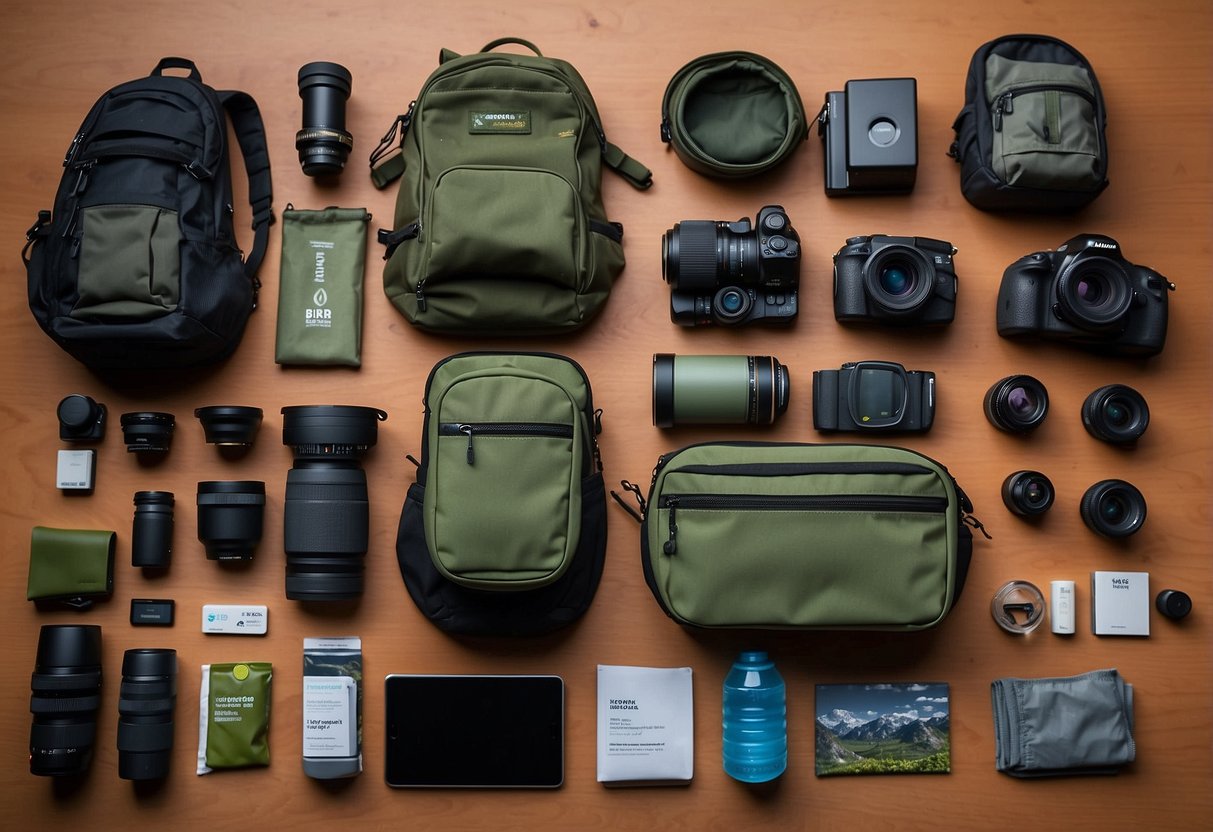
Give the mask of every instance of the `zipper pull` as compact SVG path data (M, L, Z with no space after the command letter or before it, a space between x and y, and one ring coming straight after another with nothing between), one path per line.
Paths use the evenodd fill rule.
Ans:
M672 139L671 125L668 116L663 116L660 127L660 137L662 142L668 144Z
M396 147L401 147L411 125L414 109L417 103L415 99L409 105L406 113L398 115L387 132L381 139L379 144L372 152L370 156L370 164L372 168L382 159L386 157Z
M424 290L425 278L422 278L418 283L415 293L418 311L423 313L426 312L427 306ZM470 447L470 436L469 438L469 449Z
M1013 94L1009 92L999 97L996 102L994 113L994 131L1002 131L1003 115L1013 113L1013 106L1012 102Z
M474 465L473 430L473 426L469 424L460 424L458 430L462 433L466 434L468 440L466 452L466 461L469 466Z
M398 246L404 242L418 237L421 229L420 222L413 222L396 230L378 229L377 236L378 242L386 247L383 258L388 261Z
M668 521L668 531L669 535L668 539L663 546L663 552L667 555L672 555L676 553L677 546L676 541L677 526L676 521L676 510L678 503L678 497L668 497L666 503L669 510Z
M987 540L992 540L992 537L985 528L982 522L972 515L967 513L962 516L962 522L967 525L981 532Z
M627 480L622 480L620 484L625 491L633 494L638 502L640 511L638 512L633 508L617 492L611 489L610 493L613 499L638 522L643 523L644 518L647 514L647 505L639 487Z
M75 136L66 153L63 162L63 166L67 167L73 162L80 145L84 138L85 134L82 130Z

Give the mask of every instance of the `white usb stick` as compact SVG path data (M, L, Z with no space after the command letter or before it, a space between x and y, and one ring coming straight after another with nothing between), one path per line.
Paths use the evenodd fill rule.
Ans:
M1050 613L1051 629L1054 634L1068 635L1075 633L1075 582L1071 580L1056 580L1051 582L1051 596Z

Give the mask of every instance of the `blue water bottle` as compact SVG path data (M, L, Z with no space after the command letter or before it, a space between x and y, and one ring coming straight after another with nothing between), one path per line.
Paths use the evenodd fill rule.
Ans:
M773 780L785 772L787 761L786 694L784 681L765 652L749 651L742 653L732 667L723 684L723 736L722 749L724 770L730 776L742 782L757 783Z

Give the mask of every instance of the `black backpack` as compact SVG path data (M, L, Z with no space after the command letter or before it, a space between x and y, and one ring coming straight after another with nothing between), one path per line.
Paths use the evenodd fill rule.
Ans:
M270 168L263 124L255 101L244 92L218 92L203 83L192 61L167 56L145 77L111 88L91 109L68 149L53 211L40 211L23 250L31 310L43 330L73 357L96 369L137 369L199 365L221 359L236 348L257 298L257 272L267 246L269 225L273 222ZM253 249L244 261L233 230L233 207L225 112L232 120L248 174L255 235ZM188 69L188 77L162 75L165 68Z

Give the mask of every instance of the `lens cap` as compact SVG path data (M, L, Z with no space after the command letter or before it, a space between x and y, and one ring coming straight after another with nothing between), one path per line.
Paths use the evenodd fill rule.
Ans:
M193 414L201 421L207 443L224 446L248 447L252 445L263 418L263 412L261 408L245 406L209 406L196 409Z
M1160 613L1173 620L1178 620L1187 616L1192 611L1192 600L1187 594L1180 590L1164 589L1156 596L1156 607Z

